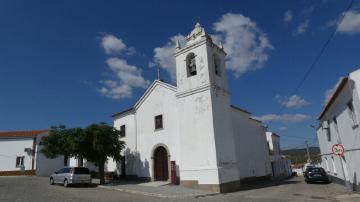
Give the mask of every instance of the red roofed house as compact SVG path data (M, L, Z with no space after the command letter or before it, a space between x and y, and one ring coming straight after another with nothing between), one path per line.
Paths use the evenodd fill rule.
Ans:
M63 157L59 157L55 159L48 159L40 152L41 146L39 144L42 137L48 135L48 130L34 130L30 131L12 131L0 132L0 175L32 175L49 176L50 174L63 166Z

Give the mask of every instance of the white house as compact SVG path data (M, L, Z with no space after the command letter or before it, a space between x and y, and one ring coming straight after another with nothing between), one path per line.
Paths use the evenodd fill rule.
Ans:
M360 172L360 130L359 126L360 116L360 70L356 70L348 75L347 77L342 78L335 91L323 110L318 119L320 124L317 130L317 134L321 152L322 165L332 177L333 181L341 183L354 190L359 190ZM341 144L344 148L345 152L343 156L333 154L332 147L337 144Z
M360 113L360 70L356 70L348 75L347 77L342 78L335 91L318 118L320 123L317 132L321 153L322 165L327 172L332 176L333 181L341 183L354 190L359 190L360 170L360 131L359 127ZM344 155L335 155L332 151L332 147L337 144L341 144L345 150Z
M272 174L274 178L284 177L288 177L291 176L292 171L291 166L291 161L283 156L281 155L280 142L280 136L272 132L266 132L266 136L268 144L272 171Z
M271 176L270 161L267 146L265 130L261 122L251 118L251 113L230 104L230 95L225 64L226 54L222 46L216 45L202 27L197 23L194 29L186 38L187 42L183 48L178 42L174 52L176 64L177 86L155 80L133 107L113 115L114 121L114 126L122 132L122 140L126 141L125 162L120 165L113 163L108 163L108 170L112 169L128 176L132 176L154 180L168 181L175 174L181 185L218 192L225 192L238 189L243 181L250 179Z
M55 159L47 159L40 151L41 147L40 142L42 137L48 134L48 130L35 130L31 131L14 131L0 132L0 175L21 175L25 174L30 175L49 176L50 174L63 166L63 158L60 157Z

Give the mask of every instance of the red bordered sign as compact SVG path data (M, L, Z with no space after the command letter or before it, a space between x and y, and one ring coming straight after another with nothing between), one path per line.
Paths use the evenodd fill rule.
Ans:
M340 144L336 144L332 146L332 150L333 154L340 156L343 156L345 151L344 147L342 147L344 146Z

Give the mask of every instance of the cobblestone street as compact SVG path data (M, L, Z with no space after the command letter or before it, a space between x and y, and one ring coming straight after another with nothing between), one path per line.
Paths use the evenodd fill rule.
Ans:
M284 181L277 184L273 184L256 189L225 194L204 194L196 196L182 196L176 193L176 187L171 187L171 191L166 192L166 186L162 188L160 194L151 195L151 189L145 189L139 188L138 192L130 192L126 189L120 190L108 189L94 186L92 187L77 187L65 188L60 185L52 186L48 184L48 179L37 177L0 177L0 201L15 201L19 202L26 201L32 202L49 201L55 202L60 201L147 201L222 201L252 201L256 202L287 201L339 201L343 202L350 201L360 201L360 195L345 190L344 187L334 184L308 184L304 183L303 178L299 177ZM179 191L184 192L180 186Z

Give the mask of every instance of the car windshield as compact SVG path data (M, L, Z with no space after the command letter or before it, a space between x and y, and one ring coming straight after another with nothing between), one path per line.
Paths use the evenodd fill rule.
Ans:
M89 174L90 173L88 168L76 167L78 168L74 168L74 174Z
M324 173L324 169L322 168L309 168L308 171L314 173Z

